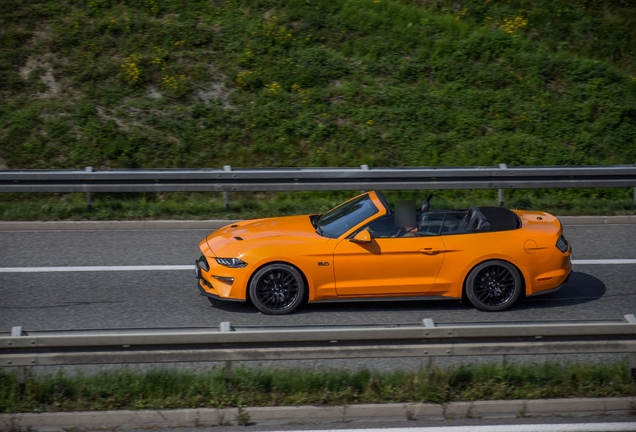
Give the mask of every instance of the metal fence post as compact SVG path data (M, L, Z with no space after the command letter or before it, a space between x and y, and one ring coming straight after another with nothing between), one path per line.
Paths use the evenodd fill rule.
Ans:
M232 386L232 361L225 361L225 384L226 390L230 390ZM232 331L231 323L229 322L221 322L219 331L223 333Z
M369 170L369 166L366 164L362 164L361 166L360 164L360 169L364 171L368 171ZM364 190L360 190L360 192L361 194L367 192Z
M630 353L628 357L629 357L628 372L628 379L632 381L636 380L636 353Z
M428 358L427 373L428 371L428 380L430 384L435 378L435 372L436 370L435 365L435 361L436 357L430 356Z
M501 207L505 206L504 205L504 190L503 188L499 188L498 191L498 205ZM502 169L507 169L507 164L499 164L499 168Z
M20 397L23 398L26 392L26 367L22 366L17 369L18 384L19 392ZM24 335L23 328L22 326L16 326L12 327L11 336L14 337L20 337Z
M633 352L628 354L628 380L636 380L636 353ZM636 324L636 317L632 314L624 315L624 319L626 323Z
M430 383L434 380L435 376L435 362L436 358L433 356L429 356L428 359L427 370L429 383ZM428 328L432 328L437 326L432 318L425 318L427 319L423 319L423 325Z
M224 205L225 211L229 211L230 207L230 199L229 192L225 191L224 193L223 191L224 199ZM231 165L224 165L223 168L224 171L232 171L232 169Z
M86 192L86 199L87 207L87 211L92 211L92 197L90 192ZM93 172L93 167L91 166L87 166L89 167L85 167L85 171L88 172Z
M225 382L226 390L230 390L232 387L232 361L226 361L225 364Z

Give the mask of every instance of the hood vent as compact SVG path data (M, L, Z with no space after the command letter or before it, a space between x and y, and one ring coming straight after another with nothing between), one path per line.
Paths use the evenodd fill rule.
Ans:
M244 239L241 237L235 236L234 238L237 240L241 241Z

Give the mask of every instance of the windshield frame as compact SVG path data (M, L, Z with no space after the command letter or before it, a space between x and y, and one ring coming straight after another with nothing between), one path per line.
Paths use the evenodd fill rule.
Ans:
M339 238L346 237L366 223L390 213L390 209L386 203L386 201L380 193L375 191L372 191L359 195L339 205L323 214L315 221L314 225L318 234L324 237L331 238ZM362 208L358 205L362 202ZM358 206L357 210L354 206Z

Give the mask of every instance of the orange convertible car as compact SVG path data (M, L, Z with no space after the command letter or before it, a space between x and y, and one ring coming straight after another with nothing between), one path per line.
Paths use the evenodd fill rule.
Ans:
M554 291L566 282L571 272L571 248L563 236L560 222L553 216L543 212L512 210L499 207L473 207L465 211L431 211L427 201L417 213L413 207L412 215L393 212L381 192L373 191L358 196L321 215L306 215L250 220L229 225L211 234L200 242L201 256L196 262L198 285L202 295L221 300L250 301L265 314L287 314L304 302L359 300L466 298L479 310L500 311L509 308L522 296L532 296Z

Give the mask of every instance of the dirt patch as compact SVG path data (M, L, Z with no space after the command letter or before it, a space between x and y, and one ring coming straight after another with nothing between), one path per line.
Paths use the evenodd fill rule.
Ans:
M208 68L209 74L211 79L203 83L195 94L197 98L207 105L214 100L220 101L225 109L236 109L229 101L229 98L233 91L233 89L227 87L225 84L227 77L224 73L219 70L211 63Z
M47 91L38 93L33 96L40 98L48 98L58 96L61 90L60 85L55 78L53 69L51 65L48 61L49 55L46 54L39 57L33 56L28 58L26 63L19 71L20 76L25 80L30 79L31 73L36 70L43 70L44 72L39 78L47 87Z
M127 132L131 130L130 126L125 123L121 120L107 113L105 108L100 106L96 106L96 109L99 117L103 120L108 121L112 121L122 130Z
M163 96L161 92L155 87L153 86L149 86L146 91L147 96L151 98L152 99L161 99Z

